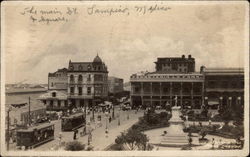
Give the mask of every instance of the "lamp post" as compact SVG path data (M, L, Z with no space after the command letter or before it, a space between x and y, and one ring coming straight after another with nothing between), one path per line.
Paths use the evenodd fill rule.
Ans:
M94 90L93 97L92 110L93 118L92 116L94 122L95 120L94 111L95 97L95 83L94 85L94 89L93 87Z
M11 106L7 111L7 150L9 150L9 146L10 136L10 132L9 129L10 131L9 125L10 127L10 119L9 114L12 109Z
M229 99L229 107L231 107L232 103L231 105L232 101L232 97L227 98Z
M31 106L30 101L30 96L29 98L29 102L28 115L28 119L29 117L28 121L29 127L31 125L31 121L30 110L30 104Z
M106 128L105 128L107 131L108 127L108 123L107 125L108 119L108 112L106 110L105 114L106 120Z
M208 101L207 103L208 99L208 97L205 97L205 104L203 104L204 109L206 105L207 106Z
M223 97L219 97L220 101L220 104L219 109L222 109L222 103Z
M114 106L112 103L112 108L113 110L112 114L112 118L115 119Z
M238 99L238 104L241 105L241 97L236 98Z

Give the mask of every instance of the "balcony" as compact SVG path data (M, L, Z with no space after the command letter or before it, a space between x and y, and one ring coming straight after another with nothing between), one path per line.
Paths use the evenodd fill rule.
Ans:
M89 94L85 94L83 93L82 95L76 94L72 93L74 94L71 93L68 97L68 98L79 99L92 99L93 97L93 95L91 94L87 95Z

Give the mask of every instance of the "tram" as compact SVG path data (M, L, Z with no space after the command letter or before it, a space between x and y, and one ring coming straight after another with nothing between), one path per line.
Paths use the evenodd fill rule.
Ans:
M62 117L62 121L61 125L62 131L73 131L85 125L85 121L84 114L82 113L75 113L75 114L68 116L66 116Z
M23 147L23 145L26 149L29 148L33 148L44 143L48 142L52 140L54 140L54 124L48 123L44 123L36 126L32 126L26 129L21 129L17 130L17 146L19 147Z

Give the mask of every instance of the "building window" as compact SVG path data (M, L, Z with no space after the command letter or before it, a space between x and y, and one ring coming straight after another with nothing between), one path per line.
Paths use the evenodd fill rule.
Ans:
M56 92L53 92L52 95L52 97L56 97Z
M70 75L70 82L74 82L74 76L72 75Z
M58 107L61 107L61 102L62 101L58 100Z
M82 66L80 64L78 68L79 70L80 72L82 70Z
M78 82L81 83L83 79L82 75L79 75L78 78Z
M91 75L89 73L88 76L87 81L91 81Z
M82 87L78 87L79 96L80 95L82 95Z
M87 87L87 94L90 95L91 93L91 87Z
M51 84L51 87L53 87L54 83L53 85L53 81Z
M53 100L51 100L50 103L50 107L53 108Z
M70 93L73 94L74 92L74 87L70 87Z

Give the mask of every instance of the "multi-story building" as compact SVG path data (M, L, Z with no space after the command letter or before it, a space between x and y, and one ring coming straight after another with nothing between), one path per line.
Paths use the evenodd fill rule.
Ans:
M65 68L61 68L63 69L58 69L57 71L53 73L49 73L48 76L48 90L63 90L67 91L67 85L68 81L67 83L68 78L67 73L67 69Z
M67 72L68 78L68 89L67 91L68 95L68 99L70 106L75 107L83 106L85 105L90 106L94 105L99 102L106 98L108 95L108 73L107 66L102 62L101 58L97 55L94 59L93 62L69 62L68 73Z
M109 92L112 93L118 93L123 91L123 79L115 77L108 77L108 84Z
M195 60L189 55L186 59L184 55L179 58L158 58L158 61L154 63L156 63L156 71L149 73L149 72L137 74L133 74L130 78L131 88L131 102L132 106L136 106L140 105L144 106L171 105L179 105L184 108L197 109L201 109L203 105L208 106L209 109L218 109L219 104L225 105L238 104L243 104L244 96L244 69L240 68L205 68L203 65L200 69L200 72L195 72ZM177 67L173 68L173 64L175 66L176 63ZM177 63L177 59L179 62Z
M163 106L168 104L173 105L180 105L186 108L191 107L195 109L200 109L204 97L203 93L204 87L204 78L203 74L194 72L195 66L195 60L190 55L186 59L184 55L179 58L175 57L167 58L158 58L156 64L156 72L147 73L135 74L130 77L131 87L131 101L132 105L153 106L159 105Z
M73 62L69 61L68 69L65 68L61 69L54 73L49 73L49 90L46 94L41 95L39 99L47 106L47 110L65 110L70 109L74 107L80 107L85 105L90 107L106 99L108 95L108 72L107 67L98 55L97 55L92 62Z
M203 98L204 78L203 74L197 73L182 74L178 73L164 73L154 72L152 73L148 73L144 75L137 75L135 74L130 77L131 85L131 101L132 105L155 106L159 105L163 106L168 104L173 105L183 106L185 108L191 107L195 109L200 109L202 102Z
M186 57L185 59L185 55L182 55L182 57L175 57L161 58L157 58L157 62L155 62L156 66L156 71L172 72L173 71L183 73L187 73L194 72L195 70L195 60L190 54L187 59Z
M205 105L208 105L208 107L214 109L218 109L220 105L243 105L244 103L244 69L242 68L207 68L203 67L203 71L205 78Z

